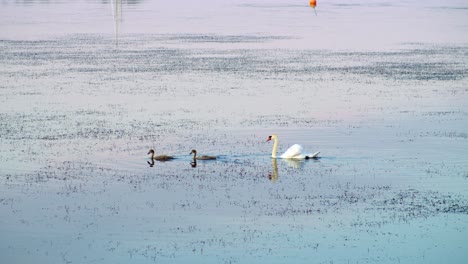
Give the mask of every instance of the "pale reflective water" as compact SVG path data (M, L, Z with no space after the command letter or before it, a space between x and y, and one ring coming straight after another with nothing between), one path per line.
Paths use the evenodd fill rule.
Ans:
M468 257L468 131L467 4L462 1L389 1L318 2L317 17L304 1L212 1L177 3L158 1L4 1L0 3L0 257L2 263L452 263L464 263ZM264 142L274 132L280 139L279 152L298 142L309 152L321 151L321 159L304 161L271 160L272 143ZM174 154L176 161L151 163L146 154L151 147L159 154ZM200 154L217 155L218 160L191 162L190 152L194 147Z

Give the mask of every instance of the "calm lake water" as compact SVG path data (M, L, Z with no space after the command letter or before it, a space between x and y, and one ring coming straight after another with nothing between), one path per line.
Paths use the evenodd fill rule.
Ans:
M466 263L468 256L468 3L464 1L318 1L317 16L306 1L165 1L0 1L0 263ZM271 133L279 136L279 153L298 142L309 152L321 151L321 159L302 161L271 159L272 142L264 142ZM151 147L159 154L175 155L175 161L151 163L146 154ZM201 154L218 155L218 160L193 162L189 153L194 148Z

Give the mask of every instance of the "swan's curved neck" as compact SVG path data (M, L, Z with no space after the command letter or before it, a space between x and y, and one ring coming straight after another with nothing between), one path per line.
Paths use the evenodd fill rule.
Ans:
M196 157L196 152L193 152L193 158L195 161Z
M272 158L276 158L277 149L278 145L278 139L275 137L273 137L274 143L272 153Z

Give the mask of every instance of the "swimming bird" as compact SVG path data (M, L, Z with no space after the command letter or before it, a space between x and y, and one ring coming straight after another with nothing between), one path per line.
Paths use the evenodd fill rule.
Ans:
M304 151L302 146L298 144L295 144L289 148L286 152L282 154L279 158L288 159L304 159L317 158L320 152L316 152L312 154L309 154L303 153ZM267 142L273 139L274 140L274 144L272 152L272 158L277 158L276 153L277 153L278 139L277 135L273 134L267 138Z
M194 148L189 155L192 154L193 154L194 161L195 160L215 160L218 158L215 156L206 156L208 155L197 156L197 152Z
M151 159L154 160L162 161L166 161L174 159L174 157L172 156L166 155L162 155L154 156L155 152L153 149L150 149L148 153L147 153L148 155L151 154Z

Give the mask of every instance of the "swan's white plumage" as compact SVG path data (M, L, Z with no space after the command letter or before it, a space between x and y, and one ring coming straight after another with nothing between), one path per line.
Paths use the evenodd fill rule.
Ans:
M290 147L287 151L282 154L279 158L290 159L303 159L314 158L318 157L318 156L320 152L316 152L312 154L305 154L302 146L298 144L294 144L294 145ZM273 135L268 138L268 141L272 139L274 140L274 144L272 153L272 157L276 159L276 154L278 142L278 139L276 135Z
M279 157L284 158L305 158L305 157L302 153L303 152L303 148L302 146L298 144L294 144ZM300 157L303 156L304 156L304 157Z

